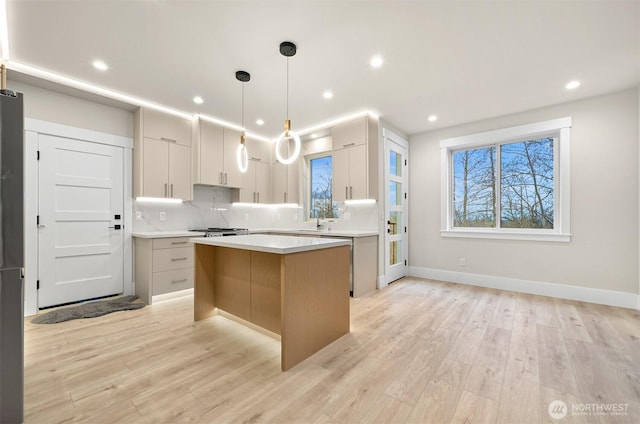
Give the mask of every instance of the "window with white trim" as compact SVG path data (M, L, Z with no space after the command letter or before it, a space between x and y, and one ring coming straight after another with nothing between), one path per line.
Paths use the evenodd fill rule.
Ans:
M331 152L325 152L321 154L307 156L309 173L309 200L308 204L309 218L314 219L318 218L323 219L338 218L337 202L333 201L332 188L332 181L333 169Z
M571 117L553 120L444 140L440 142L442 166L442 236L449 237L493 238L569 242L569 152Z

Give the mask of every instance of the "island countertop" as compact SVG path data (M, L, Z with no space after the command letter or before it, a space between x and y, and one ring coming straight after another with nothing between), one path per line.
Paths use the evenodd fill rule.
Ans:
M349 240L341 239L321 238L281 236L273 235L256 234L252 235L243 235L237 236L192 238L190 241L195 244L202 244L206 245L247 250L279 254L288 254L321 249L343 246L347 246L351 244Z

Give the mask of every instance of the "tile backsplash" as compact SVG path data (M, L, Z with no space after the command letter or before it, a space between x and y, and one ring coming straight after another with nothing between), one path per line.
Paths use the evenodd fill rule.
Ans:
M253 229L264 228L289 228L298 229L315 227L315 221L305 221L305 210L300 206L292 206L261 205L257 206L232 204L230 188L194 185L194 200L176 204L172 203L146 202L134 201L133 232L182 230L211 227L237 227ZM325 227L333 229L378 231L378 203L358 205L346 205L340 201L338 206L339 218L325 222Z

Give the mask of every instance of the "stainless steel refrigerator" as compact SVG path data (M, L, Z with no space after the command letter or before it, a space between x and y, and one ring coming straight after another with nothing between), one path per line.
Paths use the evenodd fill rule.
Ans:
M23 168L24 122L22 94L3 89L0 92L0 268L0 424L23 423L24 369L24 340L23 311L24 293L23 289L24 259L23 205L24 201L23 186Z

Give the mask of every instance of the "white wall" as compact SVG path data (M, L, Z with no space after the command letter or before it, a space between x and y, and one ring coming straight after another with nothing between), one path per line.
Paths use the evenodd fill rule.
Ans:
M24 93L24 101L25 117L104 133L133 138L133 112L67 95L15 81L10 80L7 85L10 90Z
M525 281L549 283L638 294L639 289L639 89L634 89L579 101L410 136L411 161L410 174L410 266L418 275L423 269L448 272L500 277ZM443 139L556 118L571 116L573 120L571 138L571 243L563 243L441 238L440 233L440 160L439 141ZM460 257L466 258L466 267L459 266Z
M24 110L25 118L89 130L101 133L133 138L133 112L63 94L24 83L10 80L7 85L10 90L24 93ZM25 236L25 316L36 314L38 309L36 284L37 274L37 235L34 227L26 227ZM35 160L35 151L38 147L25 138L25 223L36 223L33 219L38 212L37 205L37 168ZM125 189L125 209L124 213L125 235L125 259L125 294L132 294L132 261L130 228L131 218L131 145L125 155L125 181L129 182Z

